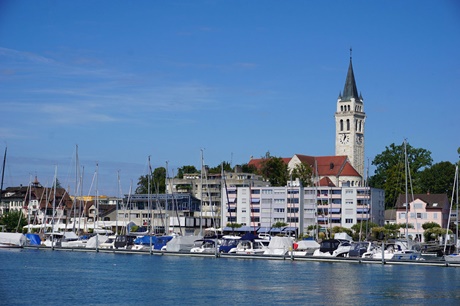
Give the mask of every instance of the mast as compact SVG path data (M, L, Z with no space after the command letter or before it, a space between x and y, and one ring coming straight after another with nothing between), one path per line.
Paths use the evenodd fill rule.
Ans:
M407 147L407 141L405 138L404 142L404 146L405 162L405 194L406 212L405 216L406 220L405 235L406 241L408 238L408 205L409 207L408 198L408 166Z
M6 160L7 151L7 147L5 147L4 157L3 162L2 170L2 174L0 186L0 205L1 207L2 194L3 190L4 176Z
M53 208L52 219L52 235L51 239L52 243L52 247L54 250L54 231L55 219L54 221L55 215L55 204L56 198L57 172L57 165L55 168L54 184L53 193L53 205L52 210Z
M203 234L202 224L203 218L202 220L203 202L203 172L204 170L203 149L201 149L201 173L200 178L201 182L200 183L200 199L201 203L200 208L200 231L199 235L202 236Z
M149 249L151 253L152 251L152 237L151 237L153 233L152 230L153 229L152 225L152 209L151 198L150 193L151 195L150 186L151 177L152 175L150 161L150 156L148 156L148 166L149 170L148 177L148 201L149 221L149 225L148 229L149 237Z
M98 163L96 163L96 190L95 199L96 213L94 217L95 221L94 222L94 231L96 231L96 227L98 223L99 208L98 201ZM98 237L98 233L96 233L96 253L98 250L98 243L99 245Z

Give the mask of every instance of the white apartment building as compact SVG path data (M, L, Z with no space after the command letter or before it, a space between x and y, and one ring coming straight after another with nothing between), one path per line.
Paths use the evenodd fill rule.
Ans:
M228 197L222 199L222 225L225 226L230 223L236 223L247 226L270 229L274 223L281 222L288 224L288 228L295 228L298 234L306 233L309 226L317 224L324 228L331 228L335 226L350 228L359 222L368 220L380 225L384 225L384 190L365 187L301 187L289 184L285 187L231 187L227 188Z

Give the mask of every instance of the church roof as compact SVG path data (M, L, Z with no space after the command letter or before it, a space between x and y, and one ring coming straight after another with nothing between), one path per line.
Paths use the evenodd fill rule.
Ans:
M353 167L348 160L347 156L310 156L297 154L292 158L296 157L302 162L307 164L311 166L314 172L316 167L318 176L322 177L325 176L353 176L360 177L360 175ZM256 169L260 169L263 159L261 158L259 159L251 159L248 164L256 167ZM293 159L291 158L282 158L283 162L287 164ZM329 185L329 182L320 182L320 184L324 184Z
M296 154L297 157L300 161L308 164L314 169L316 159L316 165L319 177L320 176L361 176L353 167L349 162L346 156L308 156Z
M351 56L347 75L346 80L344 87L343 93L341 97L341 99L345 101L350 101L352 97L356 100L360 99L357 88L354 75Z

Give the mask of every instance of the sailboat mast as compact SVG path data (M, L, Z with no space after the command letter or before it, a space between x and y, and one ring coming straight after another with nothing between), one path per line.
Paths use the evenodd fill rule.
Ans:
M0 186L0 204L1 206L2 193L3 189L4 177L5 168L6 160L7 151L7 147L5 147L4 157L3 162L2 170L2 174Z
M406 218L405 237L407 240L408 238L408 205L409 207L408 198L408 166L407 147L406 140L404 140L404 145L405 165L405 195L406 211L405 218Z
M202 220L203 202L203 174L204 168L203 153L203 149L201 149L201 173L200 180L201 178L200 191L200 198L201 202L200 209L200 234L198 235L202 236L203 232L202 225L203 218Z

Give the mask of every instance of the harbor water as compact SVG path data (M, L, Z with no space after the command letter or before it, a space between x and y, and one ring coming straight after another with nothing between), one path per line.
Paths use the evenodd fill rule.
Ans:
M32 250L28 249L0 249L0 305L218 305L386 305L390 304L407 305L458 305L460 301L460 268L423 266L311 262L284 260L272 260L143 255Z

